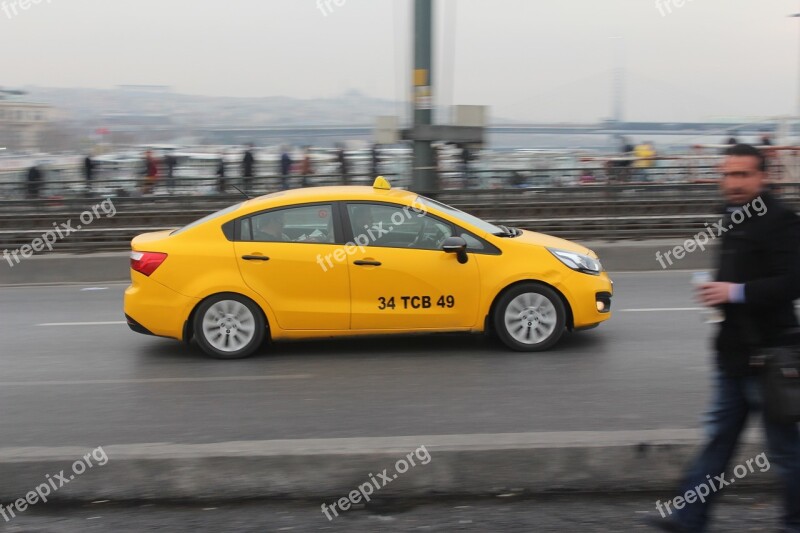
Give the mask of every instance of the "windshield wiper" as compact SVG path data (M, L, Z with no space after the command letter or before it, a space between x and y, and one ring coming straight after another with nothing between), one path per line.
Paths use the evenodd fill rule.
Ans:
M518 235L517 230L513 228L509 228L504 225L497 225L503 231L494 233L492 234L499 237L514 237Z

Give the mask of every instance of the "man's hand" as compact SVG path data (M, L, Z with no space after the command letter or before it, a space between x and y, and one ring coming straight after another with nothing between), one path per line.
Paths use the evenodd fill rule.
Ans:
M696 291L696 300L705 306L710 307L727 303L730 301L730 296L731 287L735 284L726 282L711 282L698 285Z

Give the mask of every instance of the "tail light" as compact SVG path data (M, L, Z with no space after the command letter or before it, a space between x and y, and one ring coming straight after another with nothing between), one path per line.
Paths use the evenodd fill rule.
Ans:
M133 251L130 253L131 269L146 276L150 276L164 261L167 257L167 254L154 252L139 252Z

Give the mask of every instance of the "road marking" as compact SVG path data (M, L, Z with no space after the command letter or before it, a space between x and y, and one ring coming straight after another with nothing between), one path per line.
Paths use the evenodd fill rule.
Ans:
M107 322L74 322L52 323L44 323L35 325L38 327L59 327L82 326L87 326L110 325L127 325L127 322L123 321L109 321Z
M656 308L622 309L617 312L667 312L698 311L702 311L706 309L701 307L688 307L684 308Z
M119 384L146 384L169 383L215 382L250 381L293 380L308 379L314 376L310 374L287 374L282 375L240 376L200 377L151 378L131 379L111 379L62 381L28 381L0 382L0 387L9 386L53 386L76 385L96 385Z

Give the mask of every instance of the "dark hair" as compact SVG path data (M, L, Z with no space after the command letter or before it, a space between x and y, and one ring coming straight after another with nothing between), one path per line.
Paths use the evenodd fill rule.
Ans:
M767 172L767 161L765 155L757 148L749 144L737 144L732 146L725 151L725 155L729 156L750 157L755 157L758 162L758 170L762 172Z

